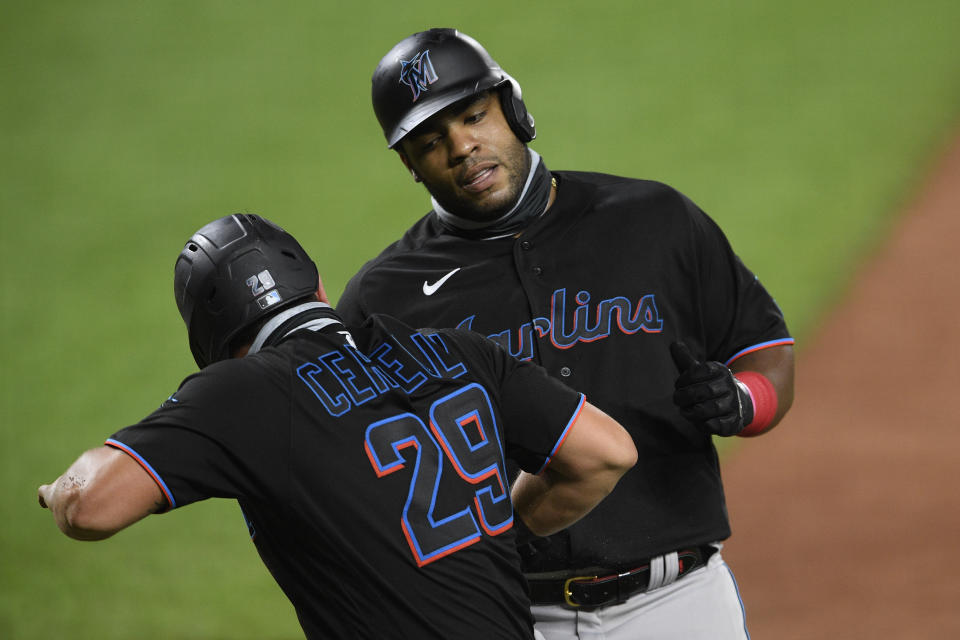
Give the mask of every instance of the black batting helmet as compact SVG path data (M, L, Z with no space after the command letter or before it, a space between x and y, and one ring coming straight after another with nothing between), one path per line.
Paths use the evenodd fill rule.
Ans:
M524 105L519 84L501 68L476 40L454 29L432 29L408 36L391 49L381 60L372 76L372 99L374 109L390 148L394 147L403 137L435 113L457 101L489 89L498 89L503 110L510 127L521 141L527 142L535 138L534 120Z
M234 214L214 221L201 228L186 243L175 264L174 292L180 313L187 327L191 351L200 368L229 357L230 342L239 333L279 310L313 294L318 289L319 279L316 266L298 242L280 227L258 215Z

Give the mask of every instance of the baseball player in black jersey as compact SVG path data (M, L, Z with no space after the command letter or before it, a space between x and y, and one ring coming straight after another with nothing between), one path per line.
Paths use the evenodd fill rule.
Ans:
M530 638L535 636L515 541L516 522L546 534L568 525L596 504L636 460L634 445L621 426L534 365L516 361L484 337L462 330L415 330L387 316L373 316L358 327L346 327L327 303L315 266L297 242L280 228L254 215L233 215L207 224L188 241L175 265L175 293L199 370L145 420L112 434L104 446L85 452L56 482L39 487L39 499L67 535L84 540L103 539L151 513L168 511L210 497L235 498L240 504L259 554L294 606L306 636L313 638ZM507 458L528 472L510 489L504 465Z
M389 146L431 195L432 210L350 279L337 308L350 324L379 312L396 315L410 324L466 328L490 337L517 359L541 363L554 377L582 391L632 433L641 461L622 479L614 493L586 518L556 535L521 546L538 628L547 638L747 638L737 587L718 550L730 532L713 436L756 436L774 427L793 403L793 343L779 308L758 280L737 257L719 227L687 197L664 184L595 173L550 170L527 144L536 134L518 85L475 40L452 29L434 29L402 39L379 63L372 78L373 107Z

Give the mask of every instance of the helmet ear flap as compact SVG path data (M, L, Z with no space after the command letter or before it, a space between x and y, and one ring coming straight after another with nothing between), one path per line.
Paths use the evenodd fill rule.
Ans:
M498 87L501 106L509 125L517 137L524 143L530 142L536 138L535 121L532 115L528 111L522 99L522 93L519 83L511 76L505 74L505 81Z

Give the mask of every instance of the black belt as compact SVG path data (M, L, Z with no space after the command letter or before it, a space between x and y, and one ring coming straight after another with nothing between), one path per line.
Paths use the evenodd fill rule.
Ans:
M527 580L531 600L534 605L566 604L573 607L595 607L625 602L630 596L647 591L650 583L651 561L629 570L618 572L613 570L608 571L596 571L589 575L573 575L565 577L542 579L528 576ZM699 567L704 566L717 549L710 544L677 551L678 569L675 579L679 579Z

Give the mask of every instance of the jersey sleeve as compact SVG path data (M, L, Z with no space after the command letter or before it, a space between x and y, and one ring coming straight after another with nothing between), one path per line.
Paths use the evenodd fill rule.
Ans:
M560 447L579 414L586 400L583 394L572 389L549 375L544 368L534 363L513 358L494 342L475 333L455 329L454 332L472 342L481 362L485 360L491 371L498 398L505 440L505 454L522 469L531 473L537 473L543 469Z
M736 255L720 227L693 203L684 197L684 201L690 214L693 249L697 263L696 270L700 284L700 306L705 333L704 340L707 356L711 359L727 363L749 351L780 344L793 344L781 310L759 279Z
M155 411L138 423L120 430L107 439L106 444L124 451L133 458L154 478L166 497L171 509L212 497L230 498L261 497L266 488L253 477L242 461L252 458L271 463L279 476L283 474L289 421L287 403L272 403L269 380L254 385L249 375L232 375L239 367L226 368L217 363L186 379L177 391Z
M587 401L585 395L570 388L548 375L542 367L529 362L517 362L502 391L504 419L509 434L507 455L523 470L536 474L545 468L560 448Z

